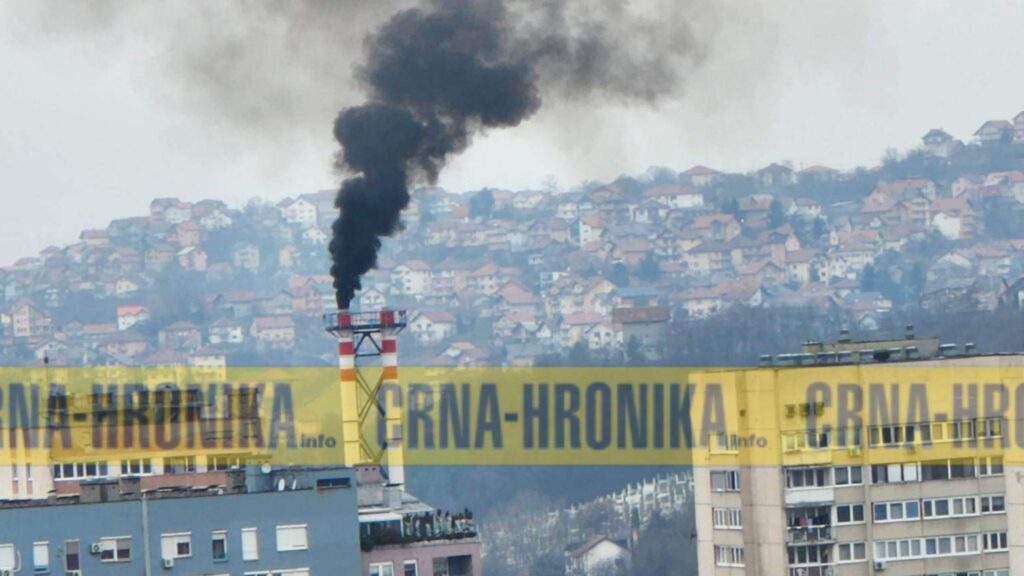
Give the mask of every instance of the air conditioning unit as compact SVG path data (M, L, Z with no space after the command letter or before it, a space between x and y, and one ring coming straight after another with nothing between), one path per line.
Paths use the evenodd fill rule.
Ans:
M174 567L174 559L170 558L165 558L167 559L163 559L163 563L162 564L164 569L170 569Z
M875 561L874 564L874 569L876 572L881 571L885 571L887 566L887 565L885 561Z
M90 545L90 553L95 555L96 554L100 554L102 550L101 544L99 543L93 543L91 544Z

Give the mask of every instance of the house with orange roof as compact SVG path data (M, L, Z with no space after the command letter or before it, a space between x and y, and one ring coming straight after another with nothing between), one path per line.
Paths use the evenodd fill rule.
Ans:
M128 305L126 306L119 306L116 311L117 315L117 329L121 331L126 330L139 323L149 320L150 316L149 310L145 306L135 305Z
M703 165L696 165L681 173L681 176L689 181L692 185L700 187L707 186L715 183L722 174L718 171Z

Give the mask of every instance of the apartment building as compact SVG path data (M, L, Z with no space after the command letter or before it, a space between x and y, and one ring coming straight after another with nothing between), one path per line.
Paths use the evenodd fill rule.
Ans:
M352 469L336 467L304 468L271 469L248 478L242 469L226 474L224 483L203 486L174 484L174 476L165 476L163 488L144 489L139 477L84 481L74 496L53 495L50 499L0 502L0 574L62 574L69 576L159 574L277 576L306 576L324 574L357 576L361 569L355 484Z
M867 417L861 426L824 428L812 423L827 421L837 405L809 401L808 387L820 382L843 382L861 389L884 381L881 370L906 370L897 374L927 382L930 369L994 370L1007 382L1021 382L1024 355L956 355L956 349L930 338L857 343L845 338L834 344L811 344L802 353L762 359L768 367L700 373L690 379L701 386L716 382L723 392L723 411L731 433L694 450L694 491L700 575L869 576L1007 576L1024 572L1024 484L1021 470L1003 459L1010 454L1001 443L1019 423L1006 417L951 418L935 409L931 417L874 426Z

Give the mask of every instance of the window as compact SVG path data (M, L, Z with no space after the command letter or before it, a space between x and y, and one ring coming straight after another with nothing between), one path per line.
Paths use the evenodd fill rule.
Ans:
M866 544L863 542L855 542L851 543L843 543L837 544L838 562L853 562L866 560Z
M1001 438L1003 435L1003 420L1000 418L986 418L988 419L983 419L978 422L978 438Z
M108 467L106 462L82 462L80 463L70 463L58 464L53 466L53 475L54 479L80 479L106 477L108 474Z
M875 560L901 560L919 558L927 556L953 556L978 553L979 549L979 540L977 534L963 534L965 535L942 536L914 539L875 541Z
M49 543L44 541L45 542L35 542L33 545L33 572L49 572Z
M151 460L147 458L145 459L140 459L122 460L120 468L120 472L122 476L130 476L147 475L152 474L152 467Z
M719 546L715 545L715 551L716 565L721 566L725 566L740 567L744 566L744 551L742 547L734 546Z
M946 498L923 500L924 518L930 518L957 517L977 515L977 503L975 497L954 497L950 498Z
M168 474L190 473L197 471L196 458L195 456L183 456L179 457L166 458L164 461L164 472Z
M996 570L987 570L984 572L984 576L1009 576L1009 569L998 569Z
M732 492L740 490L739 470L713 470L710 474L712 492Z
M872 483L876 484L910 482L915 482L919 480L917 463L896 463L894 464L886 464L872 465L871 470Z
M77 540L69 540L64 543L65 555L65 571L75 571L80 570L80 542Z
M915 435L915 425L890 425L886 426L871 426L868 431L869 443L870 447L899 445L905 443L913 443Z
M217 456L213 456L208 459L208 469L215 471L219 471L242 468L246 464L244 457L236 455L221 455Z
M836 524L852 524L864 522L864 504L849 504L847 505L840 505L836 506Z
M1008 550L1007 532L994 532L983 534L983 546L985 551L993 551Z
M836 486L859 485L863 484L863 471L861 466L840 466L834 468L834 483Z
M952 440L967 440L975 438L975 420L964 420L962 421L956 421L948 423L950 432L949 437Z
M101 538L99 543L100 547L100 558L101 562L126 562L131 560L131 537L118 537L116 538Z
M873 510L875 522L892 522L916 520L920 519L920 503L916 500L910 501L883 502L874 504Z
M253 561L258 560L259 556L258 551L258 547L257 528L243 528L241 532L242 550L242 557L243 561Z
M741 509L737 508L713 508L713 524L715 529L742 529L742 516Z
M1000 456L993 456L979 458L978 467L979 476L995 476L1003 474L1003 458Z
M416 560L406 560L403 564L403 576L418 576L418 566Z
M214 531L212 534L212 557L215 562L227 560L227 531Z
M785 472L786 476L786 488L826 487L831 485L831 469L827 467L812 467L806 468L803 467L799 468L787 468Z
M4 569L13 570L16 566L16 554L14 544L0 544L0 569Z
M191 533L177 533L173 534L161 534L161 555L164 560L180 558L187 558L192 556L191 539Z
M307 525L282 525L276 527L277 547L277 551L282 552L291 551L308 550Z
M982 514L993 514L1005 512L1005 497L1001 495L993 495L991 496L984 496L980 497L980 509Z
M394 576L394 568L392 562L385 562L383 563L371 563L369 567L369 576Z

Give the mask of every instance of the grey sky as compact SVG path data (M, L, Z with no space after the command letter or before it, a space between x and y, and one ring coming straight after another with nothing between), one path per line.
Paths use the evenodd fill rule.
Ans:
M253 14L252 2L219 9L224 3L132 3L129 11L115 0L90 3L96 10L64 10L75 3L6 2L0 9L0 105L5 122L0 134L0 196L5 217L0 232L0 265L74 239L82 228L103 226L112 218L143 214L153 196L218 197L237 204L256 196L272 199L336 185L330 127L338 107L359 101L359 88L348 80L363 33L403 2L346 2L340 17L332 4L309 1L309 45L296 46L278 27L280 6ZM689 2L690 24L707 45L706 60L689 75L682 90L653 108L619 103L549 101L537 116L518 128L482 136L442 174L441 184L457 191L482 187L537 187L552 175L563 187L662 165L684 169L697 162L722 169L751 170L775 160L790 160L797 166L821 163L843 168L876 162L887 147L912 147L928 128L940 126L965 139L987 118L1009 118L1024 108L1024 47L1017 30L1024 17L1024 3L1012 1L848 1L774 0ZM326 56L318 47L325 38L337 39L329 62L300 65ZM219 59L204 59L206 50L218 50ZM311 78L311 70L331 71Z

